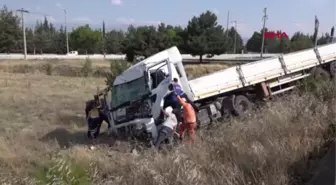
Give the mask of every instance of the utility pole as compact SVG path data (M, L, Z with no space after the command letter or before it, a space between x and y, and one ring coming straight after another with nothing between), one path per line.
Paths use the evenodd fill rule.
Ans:
M330 37L331 37L329 42L332 43L330 42L334 42L334 34L335 28L334 25L331 29L331 32Z
M104 59L106 59L106 41L105 34L106 36L105 31L105 23L103 20L103 24L102 27L103 25L102 29L103 43L103 49Z
M65 28L66 40L67 54L69 53L69 42L68 38L67 25L67 13L66 9L62 9L64 10L65 20Z
M314 29L314 43L315 47L317 47L318 37L319 22L319 21L316 15L315 16L315 20L314 24L315 22Z
M26 10L22 8L16 11L21 12L22 27L23 31L23 37L24 53L24 60L27 60L27 53L26 38L25 29L24 18L23 13L28 13L30 12Z
M235 24L235 30L234 43L234 47L233 52L235 55L236 51L236 44L237 40L236 42L237 38L237 21L233 21L231 22Z
M229 24L229 19L230 13L228 9L227 18L227 27L226 34L226 38L228 38Z
M267 8L264 8L264 14L262 18L263 19L263 23L262 36L261 34L262 38L261 51L261 56L260 54L261 59L263 57L264 45L265 38L264 35L266 23L266 21L268 18L267 12Z

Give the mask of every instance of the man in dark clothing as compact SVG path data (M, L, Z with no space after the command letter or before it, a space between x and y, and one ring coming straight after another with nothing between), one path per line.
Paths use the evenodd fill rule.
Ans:
M108 124L108 128L112 127L111 126L106 115L100 110L95 100L91 100L86 103L85 111L86 115L87 125L88 123L88 128L87 137L90 139L94 139L98 137L100 133L100 130L102 122L104 121Z
M174 77L173 82L174 83L169 84L168 89L172 92L168 94L164 99L164 103L163 108L170 106L174 109L174 112L176 116L179 123L182 122L181 109L181 105L178 101L177 99L177 95L178 95L183 98L185 98L187 102L191 104L195 111L198 112L198 108L194 103L194 102L190 100L188 96L183 91L181 87L178 83L178 79ZM162 114L161 117L163 116Z
M193 103L195 102L191 101L187 95L187 94L184 93L181 87L178 83L178 79L176 78L174 78L173 81L173 83L168 87L170 91L174 91L176 93L172 93L172 101L177 102L178 102L177 98L177 95L181 97L186 99L187 102L191 104L196 112L198 112L198 107ZM180 104L178 103L180 105L177 107L181 108Z

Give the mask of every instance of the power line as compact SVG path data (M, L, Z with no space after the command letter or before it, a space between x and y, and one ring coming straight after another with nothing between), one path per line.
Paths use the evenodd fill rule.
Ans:
M39 12L31 12L31 11L28 13L32 14L46 16L44 17L53 16L51 15Z

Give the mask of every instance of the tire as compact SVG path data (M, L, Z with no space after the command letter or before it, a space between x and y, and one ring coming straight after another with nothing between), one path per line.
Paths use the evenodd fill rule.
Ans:
M326 81L330 80L330 76L329 72L323 69L323 68L318 67L314 69L313 72L313 77L318 80L321 80Z
M251 114L252 108L252 104L246 96L242 95L239 95L235 97L233 111L234 115L242 117L247 116L250 112Z
M332 77L335 78L336 74L336 61L334 61L330 63L329 67L329 71Z
M231 117L234 110L234 104L233 99L230 95L230 97L225 97L222 101L222 105L221 110L222 118L225 119L229 119Z

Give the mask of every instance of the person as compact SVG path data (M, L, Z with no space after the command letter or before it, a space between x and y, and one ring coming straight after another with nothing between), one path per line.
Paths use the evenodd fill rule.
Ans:
M162 124L161 128L159 130L158 136L154 144L154 147L158 149L161 144L161 143L170 138L173 137L177 124L177 119L174 113L173 112L173 108L170 106L166 108L163 110L162 111L165 116L165 120Z
M91 100L86 103L85 111L86 115L86 119L88 126L87 137L90 139L95 139L99 136L102 123L104 120L108 125L108 130L109 130L111 126L106 115L100 109L96 104L96 102L95 100Z
M198 108L197 107L189 98L184 92L182 89L182 88L178 82L178 79L177 78L173 78L173 80L172 87L169 87L170 90L174 90L176 93L176 95L178 95L183 98L185 98L188 103L192 105L195 111L198 112ZM175 96L173 96L173 101L176 101L177 103L177 97Z
M186 101L185 98L181 98L178 94L177 97L177 98L179 102L183 108L182 119L182 123L180 126L180 139L183 140L184 138L185 132L188 131L190 139L191 140L186 141L186 143L194 143L195 141L195 137L196 119L196 114L191 104Z

